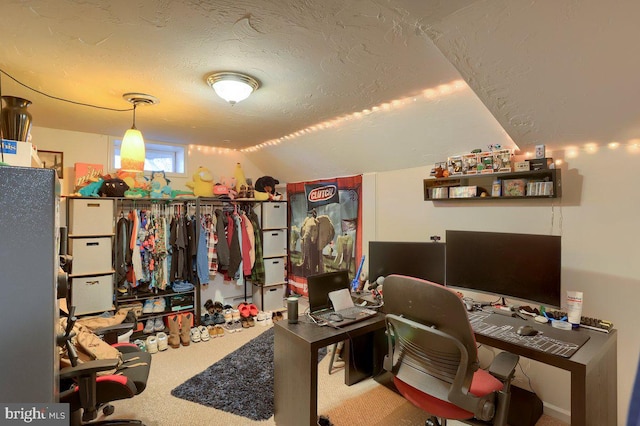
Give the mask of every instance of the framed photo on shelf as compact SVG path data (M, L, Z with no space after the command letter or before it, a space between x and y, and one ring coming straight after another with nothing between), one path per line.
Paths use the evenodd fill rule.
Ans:
M50 151L38 150L38 156L44 168L51 169L55 170L59 179L63 179L64 164L63 161L63 152L57 151Z

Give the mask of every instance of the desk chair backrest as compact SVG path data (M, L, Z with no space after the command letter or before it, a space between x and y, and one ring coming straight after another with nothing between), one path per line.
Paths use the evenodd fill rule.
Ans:
M396 378L420 391L437 399L454 405L473 414L477 419L490 420L494 413L494 395L490 393L481 397L475 396L469 392L474 374L478 369L477 352L475 338L463 303L456 293L443 286L419 279L405 276L391 275L385 279L383 288L388 336L389 350L384 361L384 368L393 373Z

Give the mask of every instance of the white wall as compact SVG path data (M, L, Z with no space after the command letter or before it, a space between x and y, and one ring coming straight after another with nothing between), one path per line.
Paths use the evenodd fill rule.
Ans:
M39 149L45 150L62 151L64 164L63 195L67 195L73 192L74 163L79 162L97 164L103 164L106 172L109 161L109 136L96 134L37 127L31 129L32 143ZM201 150L194 146L187 154L187 160L186 177L170 177L172 189L189 190L186 186L186 182L190 180L193 173L200 166L208 168L216 179L233 176L236 163L240 162L246 178L255 180L259 177L274 173L265 173L243 154L239 152L232 151L221 153L213 149L203 147Z
M563 290L582 290L585 298L582 314L612 321L618 331L618 423L624 424L640 349L638 334L637 302L640 298L640 269L637 224L640 205L635 185L640 183L640 178L633 167L639 161L638 154L630 154L623 146L615 150L604 148L596 153L579 152L577 158L567 159L562 167L563 197L552 201L524 200L520 201L450 202L436 204L423 200L422 180L428 176L430 166L380 173L366 178L365 206L375 205L373 213L365 209L365 230L375 229L374 233L365 235L365 249L369 240L406 241L428 241L430 235L440 235L444 238L446 229L478 230L562 235L562 276ZM546 412L567 421L570 408L569 374L559 369L523 359L521 363L535 390L544 402ZM518 371L518 384L527 388L527 379ZM487 354L481 352L481 359L488 359ZM559 151L555 158L564 156Z

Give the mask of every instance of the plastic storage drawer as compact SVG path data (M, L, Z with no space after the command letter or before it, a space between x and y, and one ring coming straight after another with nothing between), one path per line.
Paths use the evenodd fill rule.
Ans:
M109 235L113 234L113 217L114 213L113 200L97 199L70 199L69 210L68 214L70 219L69 224L69 237L77 236L98 235Z
M89 237L87 238L74 238L70 239L70 253L73 257L72 268L72 275L76 276L81 275L107 273L112 272L112 254L111 237Z
M287 228L287 204L283 202L282 203L276 202L265 202L262 206L263 215L262 222L262 229L270 229Z
M285 262L286 258L273 258L269 259L264 259L265 273L265 285L279 284L285 282Z
M79 315L108 311L113 309L113 275L102 275L100 276L92 276L73 278L71 280L71 302L76 308L76 314Z
M278 230L267 230L263 231L263 257L287 256L287 231L282 229Z
M285 284L281 284L279 285L264 287L257 285L253 285L253 291L252 300L259 310L266 311L282 309L285 305L284 299L285 297Z

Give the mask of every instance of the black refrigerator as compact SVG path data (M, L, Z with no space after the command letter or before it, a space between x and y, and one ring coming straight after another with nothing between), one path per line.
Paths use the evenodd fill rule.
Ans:
M57 290L59 235L60 184L54 170L7 166L0 166L0 322L0 340L2 348L0 352L0 401L4 403L50 403L58 401L58 364L55 338L58 316Z

